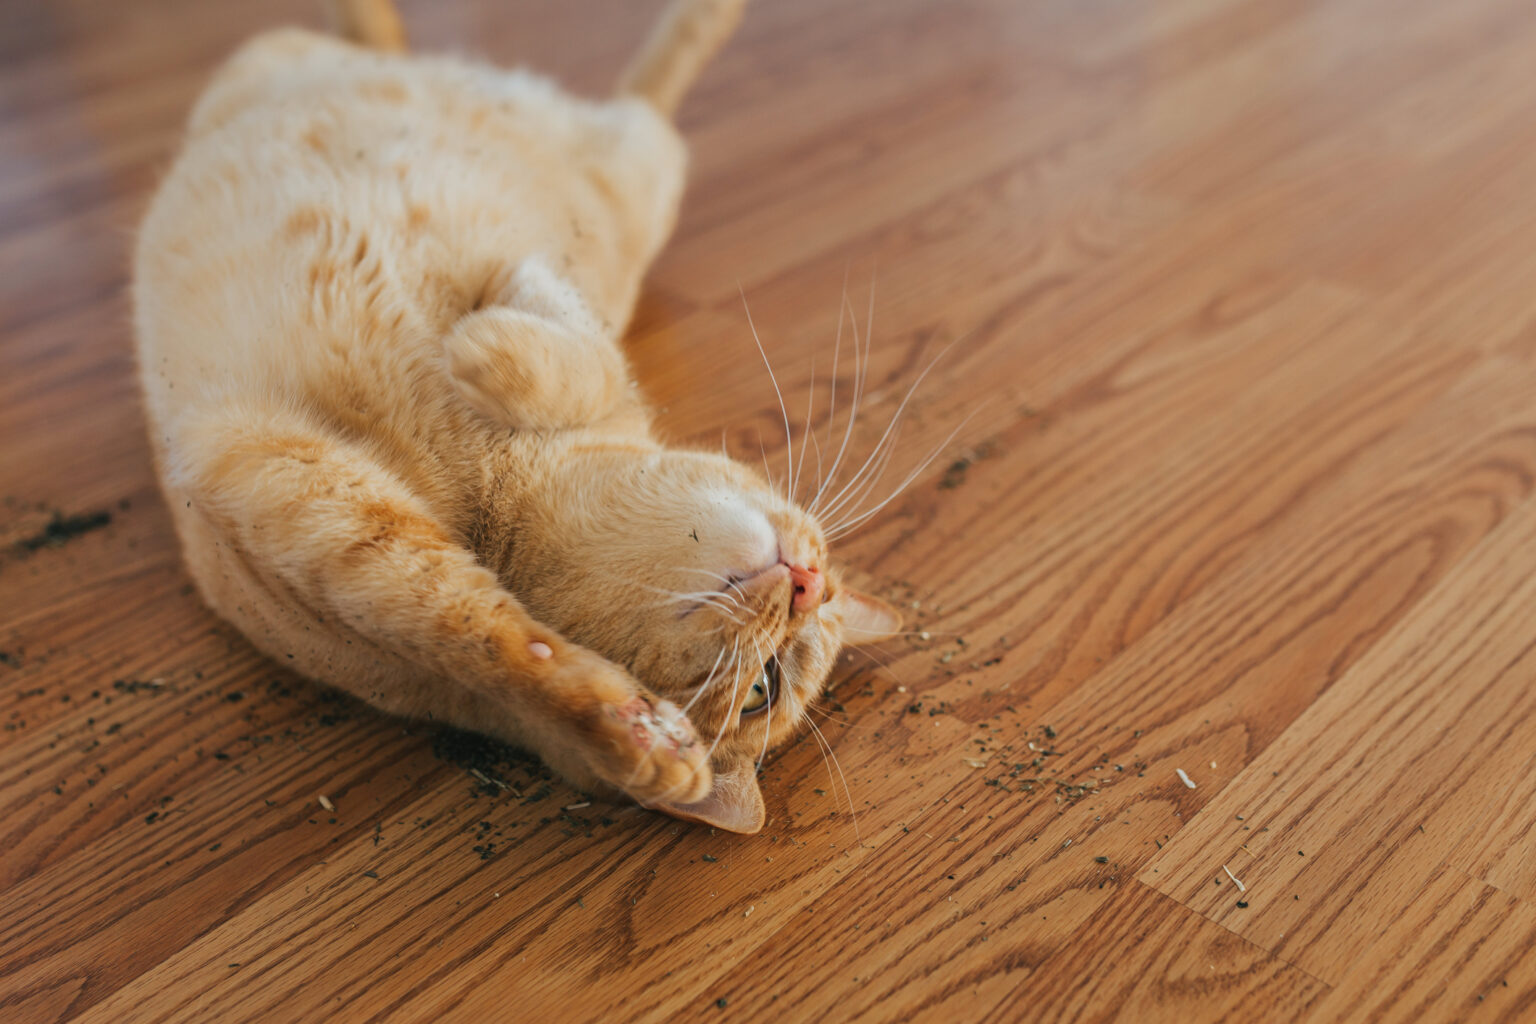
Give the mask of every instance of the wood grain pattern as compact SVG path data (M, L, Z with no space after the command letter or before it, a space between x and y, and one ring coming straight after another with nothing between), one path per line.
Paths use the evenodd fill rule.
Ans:
M1527 616L1536 594L1528 567L1536 551L1536 505L1526 502L1516 511L1271 745L1241 771L1139 875L1142 880L1329 983L1339 983L1354 951L1372 946L1388 928L1436 906L1423 896L1431 878L1445 874L1444 855L1475 829L1478 840L1489 838L1489 812L1503 800L1495 773L1519 772L1536 740L1530 733L1536 710L1531 641L1510 623ZM1323 899L1295 899L1297 887L1327 894ZM1357 904L1376 912L1355 914ZM1517 835L1503 839L1518 849Z
M64 2L8 5L0 22L0 901L0 1020L25 1022L352 1020L625 1019L1522 1021L1536 1015L1536 717L1532 571L1536 564L1536 88L1536 13L1522 0L1180 1L1140 6L999 1L761 2L682 112L695 167L678 237L660 258L631 330L631 352L669 434L784 465L781 413L748 335L738 284L769 347L792 421L825 424L843 293L874 330L867 403L853 445L866 454L925 365L940 357L908 406L890 484L938 448L910 488L840 548L864 582L909 608L913 634L840 669L822 726L838 765L808 736L772 756L764 772L770 823L759 837L725 836L579 796L540 770L340 700L264 660L198 604L155 489L136 396L125 297L127 239L203 80L239 39L272 23L319 21L310 0L248 4ZM414 43L530 61L586 91L604 90L660 4L573 0L433 4L403 4ZM842 404L853 379L846 346L836 374Z

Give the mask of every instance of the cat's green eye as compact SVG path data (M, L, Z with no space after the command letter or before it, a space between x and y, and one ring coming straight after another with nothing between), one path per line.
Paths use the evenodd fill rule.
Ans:
M759 680L753 683L742 706L741 714L745 716L760 711L769 705L777 687L779 672L777 658L770 658L764 666Z

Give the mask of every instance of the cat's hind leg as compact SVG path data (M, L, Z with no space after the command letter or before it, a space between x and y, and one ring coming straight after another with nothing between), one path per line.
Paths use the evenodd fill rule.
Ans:
M356 445L327 436L296 413L227 408L201 422L180 424L167 461L167 493L176 504L189 563L212 604L273 657L394 713L434 719L497 736L532 750L579 787L623 789L643 802L702 799L712 781L704 746L679 710L646 691L623 669L537 622L403 484Z
M554 430L588 425L607 416L625 400L632 387L625 359L573 285L558 276L539 258L526 259L486 307L466 313L453 326L443 341L446 367L458 393L481 414L504 425L526 430Z
M728 39L739 23L746 0L673 0L620 81L618 92L643 98L662 114L671 118L685 94L709 60Z
M356 43L389 52L402 53L408 48L406 34L400 15L391 0L330 0L327 6L330 19L338 34Z

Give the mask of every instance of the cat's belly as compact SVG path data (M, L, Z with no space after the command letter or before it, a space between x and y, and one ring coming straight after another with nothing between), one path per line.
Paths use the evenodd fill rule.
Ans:
M432 447L422 431L463 429L462 409L440 372L442 335L457 316L481 303L531 255L565 273L614 335L626 324L644 269L670 230L683 175L683 151L673 129L637 102L594 104L573 100L538 78L445 60L384 58L323 37L291 30L260 37L230 60L198 104L187 145L156 197L140 234L135 263L135 317L148 411L160 442L175 446L179 424L197 419L199 409L248 402L285 404L319 411L348 429Z

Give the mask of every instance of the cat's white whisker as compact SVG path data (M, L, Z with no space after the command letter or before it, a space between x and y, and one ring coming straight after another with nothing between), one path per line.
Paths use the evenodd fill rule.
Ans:
M722 646L720 652L705 679L697 688L694 694L682 708L682 713L686 716L688 712L708 689L720 664L725 659L726 649Z
M743 288L738 282L738 290L741 296L750 331L767 370L781 409L783 420L787 458L786 483L794 465L794 454L790 424L782 392L753 321ZM787 500L793 500L787 491L785 495Z
M727 611L721 606L712 606L722 618L728 621L730 625L736 628L740 628L745 625L745 621L736 617ZM726 628L724 624L720 624L709 631L717 633Z
M815 737L822 746L824 753L824 761L830 756L830 765L836 768L837 775L841 778L843 788L848 802L851 819L855 834L856 845L862 842L857 821L857 815L851 791L838 759L829 742L811 719L807 717L806 721ZM829 778L831 773L829 768Z
M856 316L850 299L846 299L848 316L855 333L856 354L859 358L856 363L856 386L850 409L850 428L862 409L868 393L868 377L872 366L873 334L867 322L863 335L862 347L858 346L860 340Z
M890 495L871 508L829 530L828 535L829 539L844 537L881 510L904 491L938 456L970 421L979 409L969 415L940 442L931 453L910 472Z
M693 606L678 614L677 618L683 618L693 612L707 608L715 612L721 618L738 629L746 625L746 620L737 616L734 609L729 606L705 600L694 600ZM650 607L658 607L676 605L675 601L660 602ZM707 631L713 633L718 632L726 626L722 623Z
M740 592L738 581L728 575L712 570L699 567L677 567L675 571L695 573L708 576L721 582L734 590ZM726 591L717 591L722 594Z
M892 658L881 658L876 652L867 647L861 646L853 646L850 651L866 658L875 665L878 669L882 670L900 685L907 685L907 678L896 672L892 666Z
M854 348L855 362L853 392L842 440L824 485L813 498L807 511L816 516L825 488L833 486L852 436L868 366L857 323L847 296L845 287L839 315L839 338L841 333L841 324L845 313L850 321L854 337Z
M790 488L789 501L793 503L799 487L799 483L807 457L806 445L812 434L812 417L814 408L815 392L815 360L813 355L811 367L809 387L809 396L804 427L802 433L799 463L795 466Z
M847 300L847 291L849 268L845 264L845 272L839 309L839 315L834 345L834 354L830 386L828 424L828 438L829 446L833 439L836 419L837 377L844 317L843 313ZM816 493L819 497L820 487Z
M814 433L807 433L806 438L814 449L816 461L817 489L819 493L823 480L822 471L823 473L822 455L820 443Z
M739 661L740 638L738 637L733 649L732 661L728 664L728 671L732 679L732 691L726 714L723 718L719 729L706 754L707 760L712 757L723 737L724 733L732 721L736 697L739 687L742 666Z
M760 432L758 432L758 437L766 481L770 490L777 490L773 474L766 455L766 446Z
M841 443L837 445L830 469L807 507L808 514L815 515L828 487L833 485L850 442L858 410L862 380L863 361L856 320L852 324L854 336L854 364L852 390ZM835 344L839 346L844 318L852 320L851 307L847 299L846 282L839 309L839 324ZM828 430L829 450L835 442L835 420L829 415ZM834 376L834 389L837 380Z
M745 625L745 620L739 618L729 612L724 606L716 605L709 605L715 610L725 619L737 628L739 628ZM714 628L710 632L718 632L725 626L721 625Z
M680 599L713 599L724 600L736 605L745 607L739 598L726 589L716 589L686 592L676 591L666 591L661 588L650 588L670 594Z
M724 587L709 591L691 592L686 596L695 597L701 594L727 602L736 609L749 616L753 615L755 610L750 603L746 591L742 588L740 580L731 576L706 569L694 567L679 567L674 571L698 573L722 582Z
M655 592L665 594L672 599L671 603L694 600L728 599L734 602L736 600L725 592L720 590L695 591L687 592L673 591L658 587L643 587Z
M805 705L806 714L814 713L819 714L825 719L835 722L845 728L852 728L852 723L850 719L836 715L818 698L810 698Z
M763 747L756 761L756 767L760 769L766 757L771 736L773 708L775 700L771 698L777 695L770 693L768 702L765 712L764 735ZM778 696L782 697L784 688L781 681Z
M680 591L632 581L633 585L653 592L665 594L682 600L713 599L725 601L745 612L751 611L746 601L746 595L739 585L739 581L727 575L699 567L677 566L668 571L703 575L721 582L723 587L709 590L691 591Z
M866 469L874 456L887 442L917 390L929 374L953 348L956 342L951 342L932 359L913 383L893 414L890 422L865 464ZM829 515L843 504L841 500L859 477L857 473L851 481L831 501L822 514ZM860 473L865 471L862 467Z
M745 669L745 673L739 671L733 679L732 695L727 716L708 753L711 758L720 743L726 728L732 721L736 706L735 701L739 683L743 677L750 678L751 671L760 671L764 658L763 651L756 639L749 639L753 659L750 668L746 662L741 662L738 669ZM769 643L769 651L772 647L772 639L765 634L758 634Z
M719 590L688 592L677 592L658 587L638 585L643 589L666 595L666 600L654 603L651 607L657 607L687 603L697 606L710 606L740 624L741 620L737 619L734 613L738 611L747 614L751 614L751 609L729 593Z
M881 630L876 633L855 627L844 625L843 630L848 633L866 633L888 639L893 639L899 637L913 637L926 640L940 637L961 636L962 634L956 631L920 630L890 631Z
M867 338L872 339L874 331L873 324L873 318L875 306L876 291L878 272L872 268L868 299L865 330Z
M693 595L689 598L699 604L707 604L725 610L733 612L746 612L750 610L738 600L725 592L719 591L711 591Z
M673 566L672 571L693 573L703 575L707 575L723 581L729 580L727 576L714 570L696 566Z
M857 475L849 484L853 488L844 498L825 510L822 517L825 529L829 534L847 515L849 510L855 509L868 493L884 476L893 460L900 434L899 426L884 451L872 455L872 463L867 464L867 472L861 467L862 482Z

